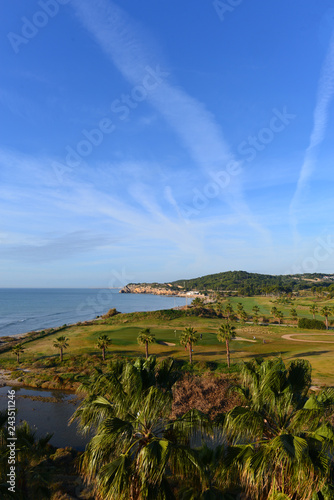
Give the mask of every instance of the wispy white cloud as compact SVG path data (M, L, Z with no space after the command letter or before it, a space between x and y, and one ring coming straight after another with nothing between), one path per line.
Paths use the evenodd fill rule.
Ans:
M220 128L217 124L213 114L200 102L189 95L181 88L171 83L172 77L164 65L162 56L158 53L155 42L151 41L141 27L134 23L121 8L111 1L99 0L92 3L86 0L73 0L70 4L74 6L79 19L101 48L125 78L133 85L140 85L147 77L147 68L154 69L156 81L160 83L149 92L148 99L170 125L177 135L200 171L207 177L211 174L225 169L228 162L232 160L233 156ZM240 178L234 177L227 189L222 190L221 195L229 206L248 224L261 234L268 239L269 234L255 219L243 198Z
M322 69L318 85L317 99L313 119L313 128L310 137L309 144L305 152L304 161L300 170L297 186L290 205L290 222L293 231L295 242L298 238L297 227L299 218L298 213L302 201L302 197L313 173L316 166L316 149L321 144L325 137L330 105L334 95L334 31L333 31L325 60Z

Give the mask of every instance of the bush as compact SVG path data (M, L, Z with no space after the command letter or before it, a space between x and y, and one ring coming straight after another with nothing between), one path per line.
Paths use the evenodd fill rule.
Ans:
M326 328L325 323L319 320L304 318L300 318L298 321L298 326L299 328L312 329L325 330Z
M120 313L115 309L117 308L111 308L113 309L109 309L109 311L101 317L104 318L110 318Z

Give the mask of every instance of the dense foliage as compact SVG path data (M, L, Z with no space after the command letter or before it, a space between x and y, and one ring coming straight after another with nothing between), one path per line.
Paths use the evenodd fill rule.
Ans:
M326 330L326 327L323 321L318 320L314 319L304 318L300 318L298 321L298 327L300 328L311 329Z
M330 500L334 498L333 473L334 430L330 422L334 406L334 389L325 389L316 394L310 394L311 370L309 362L302 360L294 361L287 367L280 358L263 361L259 359L243 364L241 385L234 388L239 394L239 403L227 411L218 413L213 420L197 409L191 409L184 414L172 416L173 388L180 376L170 358L158 364L154 357L145 360L111 362L108 373L97 372L95 377L80 389L87 395L73 418L78 420L83 431L93 431L94 435L84 453L81 468L86 480L95 486L95 498L104 500L113 499L140 500L157 499L206 500L249 498L260 500L277 499L304 500Z
M326 287L331 294L334 290L334 275L326 275L319 273L308 273L297 275L280 275L276 276L263 274L251 273L244 271L228 271L204 276L192 279L175 281L162 285L157 283L149 284L153 287L157 287L165 286L170 290L194 290L223 292L227 291L236 292L240 295L249 296L264 294L272 294L289 293L296 291L313 288Z

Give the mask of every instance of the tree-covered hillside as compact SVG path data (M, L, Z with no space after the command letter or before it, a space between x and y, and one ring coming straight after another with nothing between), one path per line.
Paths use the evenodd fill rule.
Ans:
M314 287L328 287L334 283L334 275L314 274L290 275L281 275L277 276L271 275L253 273L249 273L245 271L229 271L186 280L178 280L170 283L173 288L181 290L181 286L184 290L215 291L221 292L228 291L236 291L240 294L249 296L253 295L269 293L286 293Z

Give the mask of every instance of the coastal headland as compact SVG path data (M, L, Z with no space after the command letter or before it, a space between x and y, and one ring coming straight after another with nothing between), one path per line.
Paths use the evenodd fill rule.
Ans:
M177 289L171 284L162 285L154 284L147 284L128 284L121 289L118 293L129 293L142 294L165 295L169 296L190 297L199 297L203 298L206 296L201 293L197 291L185 291L181 286Z

